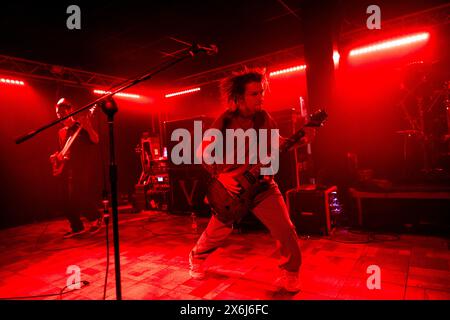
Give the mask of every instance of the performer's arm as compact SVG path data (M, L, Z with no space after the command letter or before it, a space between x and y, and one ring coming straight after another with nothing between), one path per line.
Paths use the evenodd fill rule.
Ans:
M92 126L88 129L87 127L86 129L89 135L90 139L94 144L98 144L99 142L99 136L98 134Z
M97 144L99 143L99 136L95 129L94 129L90 118L81 118L83 119L79 122L88 133L90 139L92 143Z

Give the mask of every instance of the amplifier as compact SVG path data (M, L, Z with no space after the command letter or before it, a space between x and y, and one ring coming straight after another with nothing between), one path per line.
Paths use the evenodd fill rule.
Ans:
M135 191L131 199L133 210L136 213L147 210L147 203L146 194L148 187L147 185L140 184L136 184L135 187Z
M294 224L298 234L328 235L331 231L332 227L332 216L331 212L335 209L333 207L336 201L336 196L337 190L336 186L320 188L314 185L307 185L296 189L292 189L286 192L286 200L291 220Z
M198 117L168 121L164 121L164 144L167 146L170 190L169 209L171 213L191 214L193 211L202 215L208 215L210 211L209 205L205 204L204 199L206 195L206 183L209 176L200 164L193 164L195 148L194 147L194 121L202 121L202 133L214 122L212 118L204 116L196 116ZM172 161L171 154L174 147L178 142L171 141L171 136L173 131L179 129L184 129L188 131L192 138L190 142L190 152L189 157L192 164L183 164L177 165Z
M208 176L207 172L199 165L193 166L182 166L179 168L172 168L169 170L170 192L169 212L174 213L188 214L195 212L201 215L208 215L210 212L210 208L208 204L206 204L204 200L206 195Z
M202 127L202 133L209 128L213 121L213 119L209 117L203 116L199 116L191 118L183 119L167 121L164 122L164 144L167 148L168 163L170 168L177 168L175 169L183 168L188 170L193 166L194 160L195 149L194 142L194 123L197 121L201 121ZM180 143L177 141L172 141L171 138L173 132L178 129L182 129L189 132L191 138L190 143L189 154L187 155L190 160L190 164L184 164L178 165L174 164L173 160L171 156L173 148Z
M167 211L169 208L169 203L170 191L168 190L149 190L148 192L147 190L147 195L148 209L150 210L163 211Z
M165 174L159 174L151 175L149 179L151 187L151 190L154 190L165 191L170 189L169 174L167 173Z

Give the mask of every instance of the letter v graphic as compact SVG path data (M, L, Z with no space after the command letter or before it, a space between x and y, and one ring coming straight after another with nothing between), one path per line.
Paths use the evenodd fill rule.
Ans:
M179 180L179 183L187 200L189 205L192 206L193 204L192 199L193 201L193 195L197 185L198 181L199 180L194 180L192 189L190 195L188 195L186 188L185 180Z

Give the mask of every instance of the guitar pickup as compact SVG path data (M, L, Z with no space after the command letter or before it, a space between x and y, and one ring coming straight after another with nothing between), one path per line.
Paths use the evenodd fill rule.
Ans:
M257 182L257 178L254 176L248 171L246 171L243 175L248 181L249 183L254 184Z

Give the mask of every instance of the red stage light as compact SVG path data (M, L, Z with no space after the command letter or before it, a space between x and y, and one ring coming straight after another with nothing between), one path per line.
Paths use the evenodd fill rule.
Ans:
M26 84L23 81L10 79L4 78L0 78L0 83L6 84L19 85L23 86Z
M339 64L340 59L340 55L338 51L334 50L333 53L333 61L335 66L337 67Z
M199 87L191 89L181 91L168 94L165 95L165 98L168 98L181 95L190 93L199 91L202 89Z
M132 94L120 92L114 95L116 96L128 98L137 99L141 98L140 97L140 95L134 94ZM92 91L96 94L102 95L107 93L111 93L109 91L99 90L97 89Z
M306 69L306 65L299 65L301 66L296 66L284 69L283 69L276 71L270 72L269 76L271 77L281 75L279 74L284 74L294 72L302 71Z
M411 35L404 37L394 39L381 42L371 45L354 49L350 51L349 56L355 56L373 52L378 51L389 49L396 47L403 46L428 40L430 36L428 32L419 33Z

